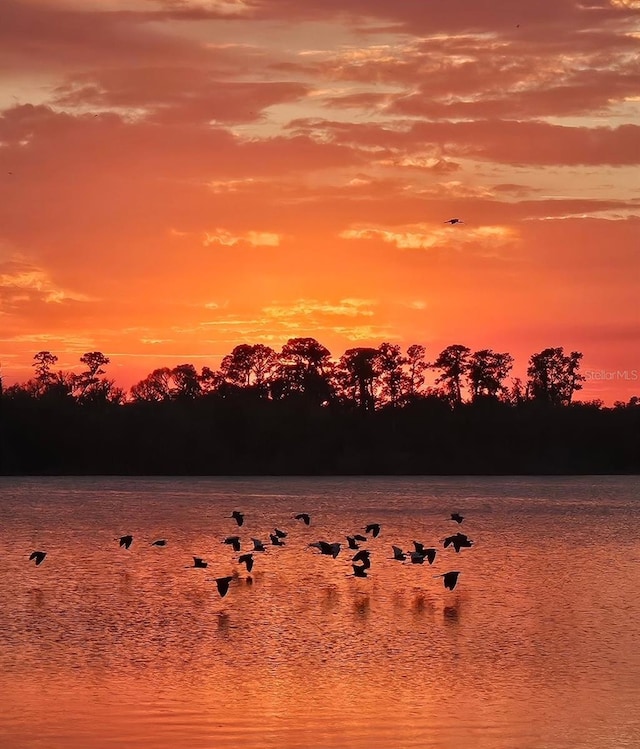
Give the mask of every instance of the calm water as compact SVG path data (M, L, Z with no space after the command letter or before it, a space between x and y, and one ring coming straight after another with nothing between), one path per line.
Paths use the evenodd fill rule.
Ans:
M599 477L539 479L338 478L332 479L146 479L112 478L0 479L0 746L4 749L217 749L404 748L555 749L640 747L640 478ZM381 535L365 544L373 553L369 579L354 579L344 550L335 561L306 546L311 540L337 541L375 521L382 523ZM467 516L461 528L476 542L472 549L442 550L432 567L391 561L391 543L407 548L414 539L433 545L459 528L447 517L455 509ZM258 555L250 585L223 538L236 532L265 539L275 526L288 530L287 546ZM240 572L222 600L210 578ZM460 570L457 589L448 592L435 573ZM47 550L46 561L37 569L26 560L33 549ZM186 569L195 554L209 560L209 569ZM130 550L119 549L116 538L129 532L135 536ZM229 515L236 508L246 513L246 524L239 530ZM309 529L291 516L303 510L313 515ZM165 549L149 546L156 537L169 540Z

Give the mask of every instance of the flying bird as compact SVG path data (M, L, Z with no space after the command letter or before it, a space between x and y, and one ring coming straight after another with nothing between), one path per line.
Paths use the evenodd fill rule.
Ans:
M423 550L423 555L431 566L434 563L437 552L436 548L427 548Z
M412 565L413 564L423 564L425 559L425 556L419 552L415 551L410 553L410 557Z
M348 543L348 548L352 550L357 550L360 548L355 537L350 536L346 536Z
M197 557L194 556L193 559L194 560L194 564L190 567L188 568L207 568L208 564L204 559Z
M275 546L282 546L286 545L284 543L278 535L274 534L270 534L270 536L271 544Z
M29 561L35 560L35 565L38 566L43 562L47 554L46 552L40 551L33 551L29 557Z
M444 223L452 225L456 224L460 224L464 223L461 219L457 218L452 218L448 220L444 222Z
M358 565L354 564L352 565L354 577L367 578L367 571L368 567L364 565Z
M337 543L330 543L322 540L317 542L311 543L308 545L311 547L318 548L321 552L321 554L331 556L335 559L340 552L341 548L341 544L336 542Z
M262 552L266 551L265 547L263 543L260 539L252 538L250 539L253 543L254 548L253 549L254 552Z
M369 539L367 537L360 534L354 534L353 538L357 541L361 542L365 542Z
M243 525L244 521L244 516L241 512L237 511L233 511L230 517L236 520L237 524L239 527Z
M460 573L459 571L451 571L440 575L436 575L433 577L440 577L444 578L444 587L450 590L454 589L457 583L458 577Z
M401 548L394 545L392 545L393 555L393 559L399 561L404 561L406 558L406 554L403 552Z
M367 533L372 533L372 534L374 538L378 536L379 535L381 526L377 523L373 523L366 526L365 531Z
M119 538L119 546L124 548L128 550L131 545L133 540L133 536L131 535L125 535Z
M310 524L310 515L306 513L301 513L294 516L294 519L303 521L305 525L309 526Z
M465 517L456 512L452 513L451 514L450 519L454 521L459 524L463 522L464 518Z
M356 562L361 561L365 569L367 569L371 566L370 556L370 552L368 550L362 549L353 556L351 562L355 561Z
M247 572L251 572L253 567L254 563L253 555L251 553L247 553L242 555L238 558L238 562L246 565Z
M274 533L277 537L282 539L287 537L288 533L277 528L274 528Z
M474 544L466 535L461 533L458 533L451 536L445 537L443 545L445 549L452 544L457 554L459 553L461 548L469 548Z
M158 547L161 547L166 546L167 543L165 539L160 539L151 543L150 545Z
M230 582L234 579L231 575L226 577L216 578L215 580L216 584L220 597L224 597L228 591Z
M239 536L230 536L225 538L223 542L224 544L231 545L235 552L239 552L241 547L240 539Z

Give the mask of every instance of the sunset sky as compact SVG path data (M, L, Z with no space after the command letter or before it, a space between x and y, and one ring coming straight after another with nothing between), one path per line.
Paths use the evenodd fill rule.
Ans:
M590 379L580 397L626 400L640 390L640 0L55 0L0 0L0 359L5 385L31 377L33 353L46 349L58 355L60 369L78 369L81 354L98 349L111 358L108 374L127 387L157 367L189 363L214 367L238 343L265 343L277 349L290 337L314 336L338 358L346 348L387 342L425 345L431 360L449 343L511 352L521 376L532 353L553 345L584 352L583 372L622 372L615 380ZM460 226L443 223L454 216L465 221Z

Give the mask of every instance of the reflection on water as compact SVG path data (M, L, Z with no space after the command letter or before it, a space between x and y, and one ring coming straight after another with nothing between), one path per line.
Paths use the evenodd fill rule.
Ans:
M465 742L481 749L637 748L640 744L640 568L639 479L627 478L562 479L0 479L0 746L4 749L159 749L361 747L453 747ZM380 537L366 541L373 562L367 578L354 578L346 547L335 560L307 546L313 540L341 541L374 520L382 524ZM250 549L249 537L265 538L275 526L287 530L286 546L256 554L251 576L221 539L239 533ZM394 562L390 544L411 550L414 537L440 549L433 566ZM447 518L453 509L466 516L462 528L476 544L460 553L442 549L441 538L459 529ZM461 572L455 591L445 590L440 575L451 568ZM233 575L227 597L219 598L213 579ZM49 553L38 569L27 557L36 547ZM135 537L130 550L119 549L116 539L129 532ZM245 525L239 530L229 515L234 508L245 513ZM194 555L208 560L207 569L188 568ZM309 527L291 517L302 510L313 516ZM157 538L167 538L164 548L150 545Z

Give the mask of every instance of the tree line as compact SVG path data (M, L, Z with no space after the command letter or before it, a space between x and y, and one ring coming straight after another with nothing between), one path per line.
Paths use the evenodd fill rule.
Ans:
M5 473L214 473L560 473L637 472L640 461L629 445L639 437L640 398L605 409L600 401L574 402L574 395L582 388L581 353L549 347L529 357L526 381L510 377L514 361L510 354L484 349L476 351L459 344L448 346L429 362L424 347L415 343L405 350L393 343L347 349L337 360L317 339L291 337L279 352L264 344L240 344L221 360L218 370L186 364L156 369L126 391L105 374L110 359L100 351L88 352L79 358L84 369L78 373L56 370L57 356L48 350L35 353L33 378L0 391L0 469Z

